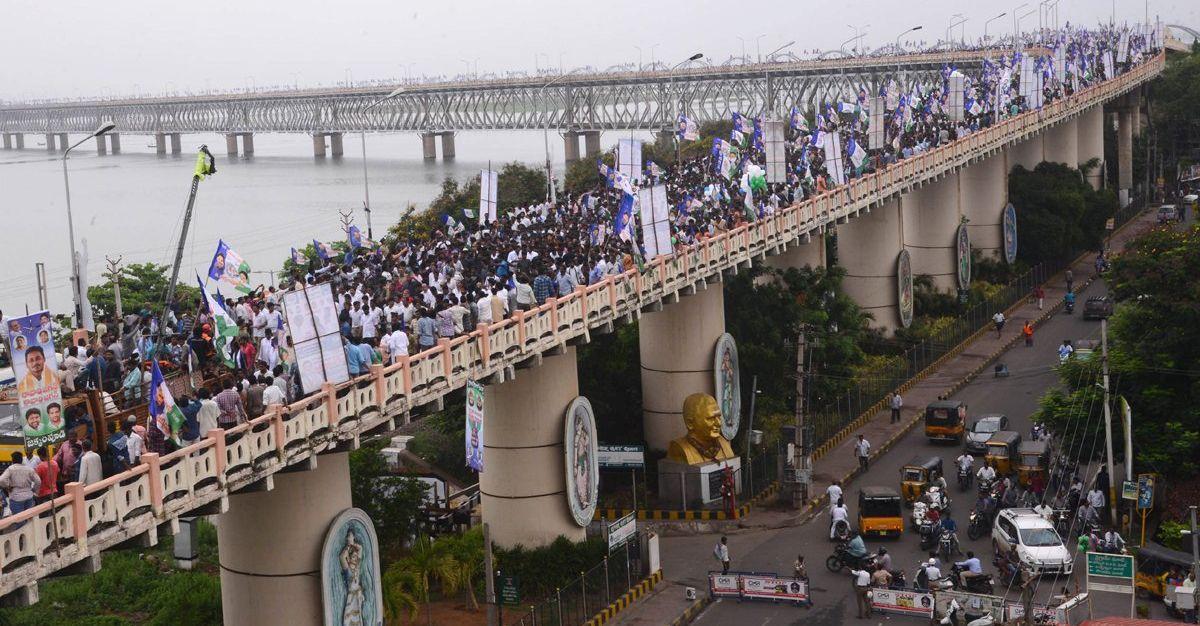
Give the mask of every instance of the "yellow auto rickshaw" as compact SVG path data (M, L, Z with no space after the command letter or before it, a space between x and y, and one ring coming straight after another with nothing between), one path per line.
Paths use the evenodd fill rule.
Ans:
M967 405L961 401L955 400L940 400L927 405L924 417L925 434L928 439L935 441L945 441L962 442L964 435L967 416Z
M879 486L867 486L859 490L859 510L858 529L864 535L892 536L899 537L903 531L902 503L900 494L895 490L889 487Z
M1167 593L1167 580L1174 574L1185 578L1192 565L1192 558L1190 554L1168 548L1153 542L1148 542L1136 551L1137 570L1135 577L1135 585L1139 595L1161 598Z
M1025 441L1020 443L1018 449L1018 460L1017 470L1019 483L1025 487L1029 487L1033 480L1033 476L1040 476L1044 487L1048 478L1047 473L1049 465L1050 452L1046 441Z
M920 499L929 485L939 477L943 475L943 463L941 457L927 457L917 456L900 469L901 479L901 490L906 505L912 505L916 500Z
M998 475L1002 476L1012 472L1015 465L1022 436L1016 431L998 431L991 436L987 443L987 450L985 458L985 462L996 470Z

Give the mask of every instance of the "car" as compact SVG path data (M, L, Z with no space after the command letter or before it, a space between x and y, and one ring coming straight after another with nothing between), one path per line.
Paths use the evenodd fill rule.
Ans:
M1084 320L1095 320L1106 319L1112 315L1113 311L1113 300L1107 296L1092 296L1087 299L1084 305L1082 316Z
M986 414L981 416L973 422L965 438L965 451L973 455L982 456L986 454L988 441L994 433L1006 429L1008 425L1008 420L1006 416L1001 414Z
M1175 205L1161 205L1158 211L1158 222L1161 224L1166 224L1178 221L1178 213Z
M995 517L992 535L995 555L1015 555L1023 567L1036 576L1045 575L1070 575L1073 570L1073 557L1055 529L1053 523L1030 508L1007 508L1001 510Z

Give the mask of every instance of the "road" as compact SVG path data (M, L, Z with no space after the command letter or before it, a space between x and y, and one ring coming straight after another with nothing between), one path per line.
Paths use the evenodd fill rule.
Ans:
M713 603L693 623L705 625L737 624L741 626L796 623L830 625L843 624L857 616L849 575L829 573L823 563L833 550L828 538L828 515L823 513L809 522L799 526L729 536L731 560L735 570L790 574L796 555L804 554L811 581L814 607L807 608L723 599ZM1011 429L1028 436L1031 424L1029 417L1036 409L1042 393L1059 383L1053 365L1057 363L1056 348L1063 339L1099 339L1100 322L1081 320L1079 306L1074 315L1056 314L1037 331L1032 349L1020 342L998 359L1009 366L1011 377L995 379L989 370L952 397L967 402L970 414L1003 413L1009 417ZM966 536L966 515L974 503L974 491L960 492L954 480L953 460L961 453L961 446L930 443L918 426L905 436L891 451L874 462L867 473L847 488L845 498L852 520L857 518L857 489L871 484L899 488L899 468L915 455L941 455L947 470L955 520L959 522L962 551L973 550L984 561L985 571L992 574L990 533L972 542ZM713 535L663 538L664 567L672 571L699 571L698 560L712 565ZM867 542L870 550L886 546L893 559L893 569L903 569L911 582L917 563L924 555L906 519L906 531L900 539ZM1035 590L1035 602L1044 602L1062 585L1084 587L1082 557L1077 558L1072 579L1042 580ZM1128 614L1128 596L1100 593L1093 598L1095 615ZM1090 295L1104 294L1104 283L1096 282L1077 298L1080 306ZM1024 319L1010 319L1004 333L1019 333ZM897 619L917 623L917 618L877 615L869 621L881 622ZM676 581L695 586L700 594L707 591L706 579ZM1018 600L1019 591L998 586L996 592Z

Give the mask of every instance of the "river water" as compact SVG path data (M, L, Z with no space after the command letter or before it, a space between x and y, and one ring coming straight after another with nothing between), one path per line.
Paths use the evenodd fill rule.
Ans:
M356 223L366 232L366 217L363 213L363 176L358 135L346 135L344 159L313 159L309 135L255 135L255 157L227 158L222 135L183 135L184 154L177 157L155 155L152 136L123 135L121 155L98 156L91 140L73 151L69 162L72 205L77 247L87 243L89 284L101 283L106 255L128 262L171 263L190 184L196 148L206 142L217 157L218 174L201 183L180 274L185 281L196 271L205 272L219 237L244 257L254 271L278 271L293 246L301 247L315 238L330 241L343 238L338 209L355 209ZM26 150L0 150L0 215L4 224L0 255L0 308L8 317L38 308L35 263L45 262L50 309L62 313L71 312L69 245L61 157L44 152L41 135L25 135ZM514 160L538 166L544 161L543 137L540 132L512 131L504 132L466 132L456 135L457 161L423 161L417 134L369 135L367 141L369 180L375 235L380 236L411 203L422 209L436 196L445 177L467 180L491 162L495 168ZM561 138L551 135L551 154L558 176L563 171ZM270 284L270 275L253 275L253 281Z

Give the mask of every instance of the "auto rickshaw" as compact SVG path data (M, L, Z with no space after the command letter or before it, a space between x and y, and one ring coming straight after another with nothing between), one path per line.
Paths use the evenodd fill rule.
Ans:
M1018 461L1017 470L1019 483L1025 487L1029 487L1035 475L1040 475L1044 486L1048 478L1047 473L1049 465L1050 452L1046 441L1038 441L1025 441L1020 443L1018 449Z
M859 514L858 527L860 532L864 535L874 534L880 536L900 536L903 531L902 503L900 494L895 490L889 487L877 486L867 486L859 490Z
M901 490L904 498L905 504L911 506L916 500L920 499L929 485L939 477L943 475L943 463L941 457L927 457L917 456L901 468Z
M985 458L985 462L996 470L999 476L1010 474L1014 470L1020 444L1022 439L1020 433L1013 431L999 431L994 433L987 443L987 452Z
M1153 542L1148 542L1136 551L1137 570L1135 576L1135 584L1138 594L1144 597L1164 598L1167 594L1167 580L1173 572L1179 574L1184 579L1192 566L1192 558L1190 554L1168 548Z
M967 404L957 400L940 400L927 405L924 418L926 437L931 440L961 442L964 436L967 416Z

